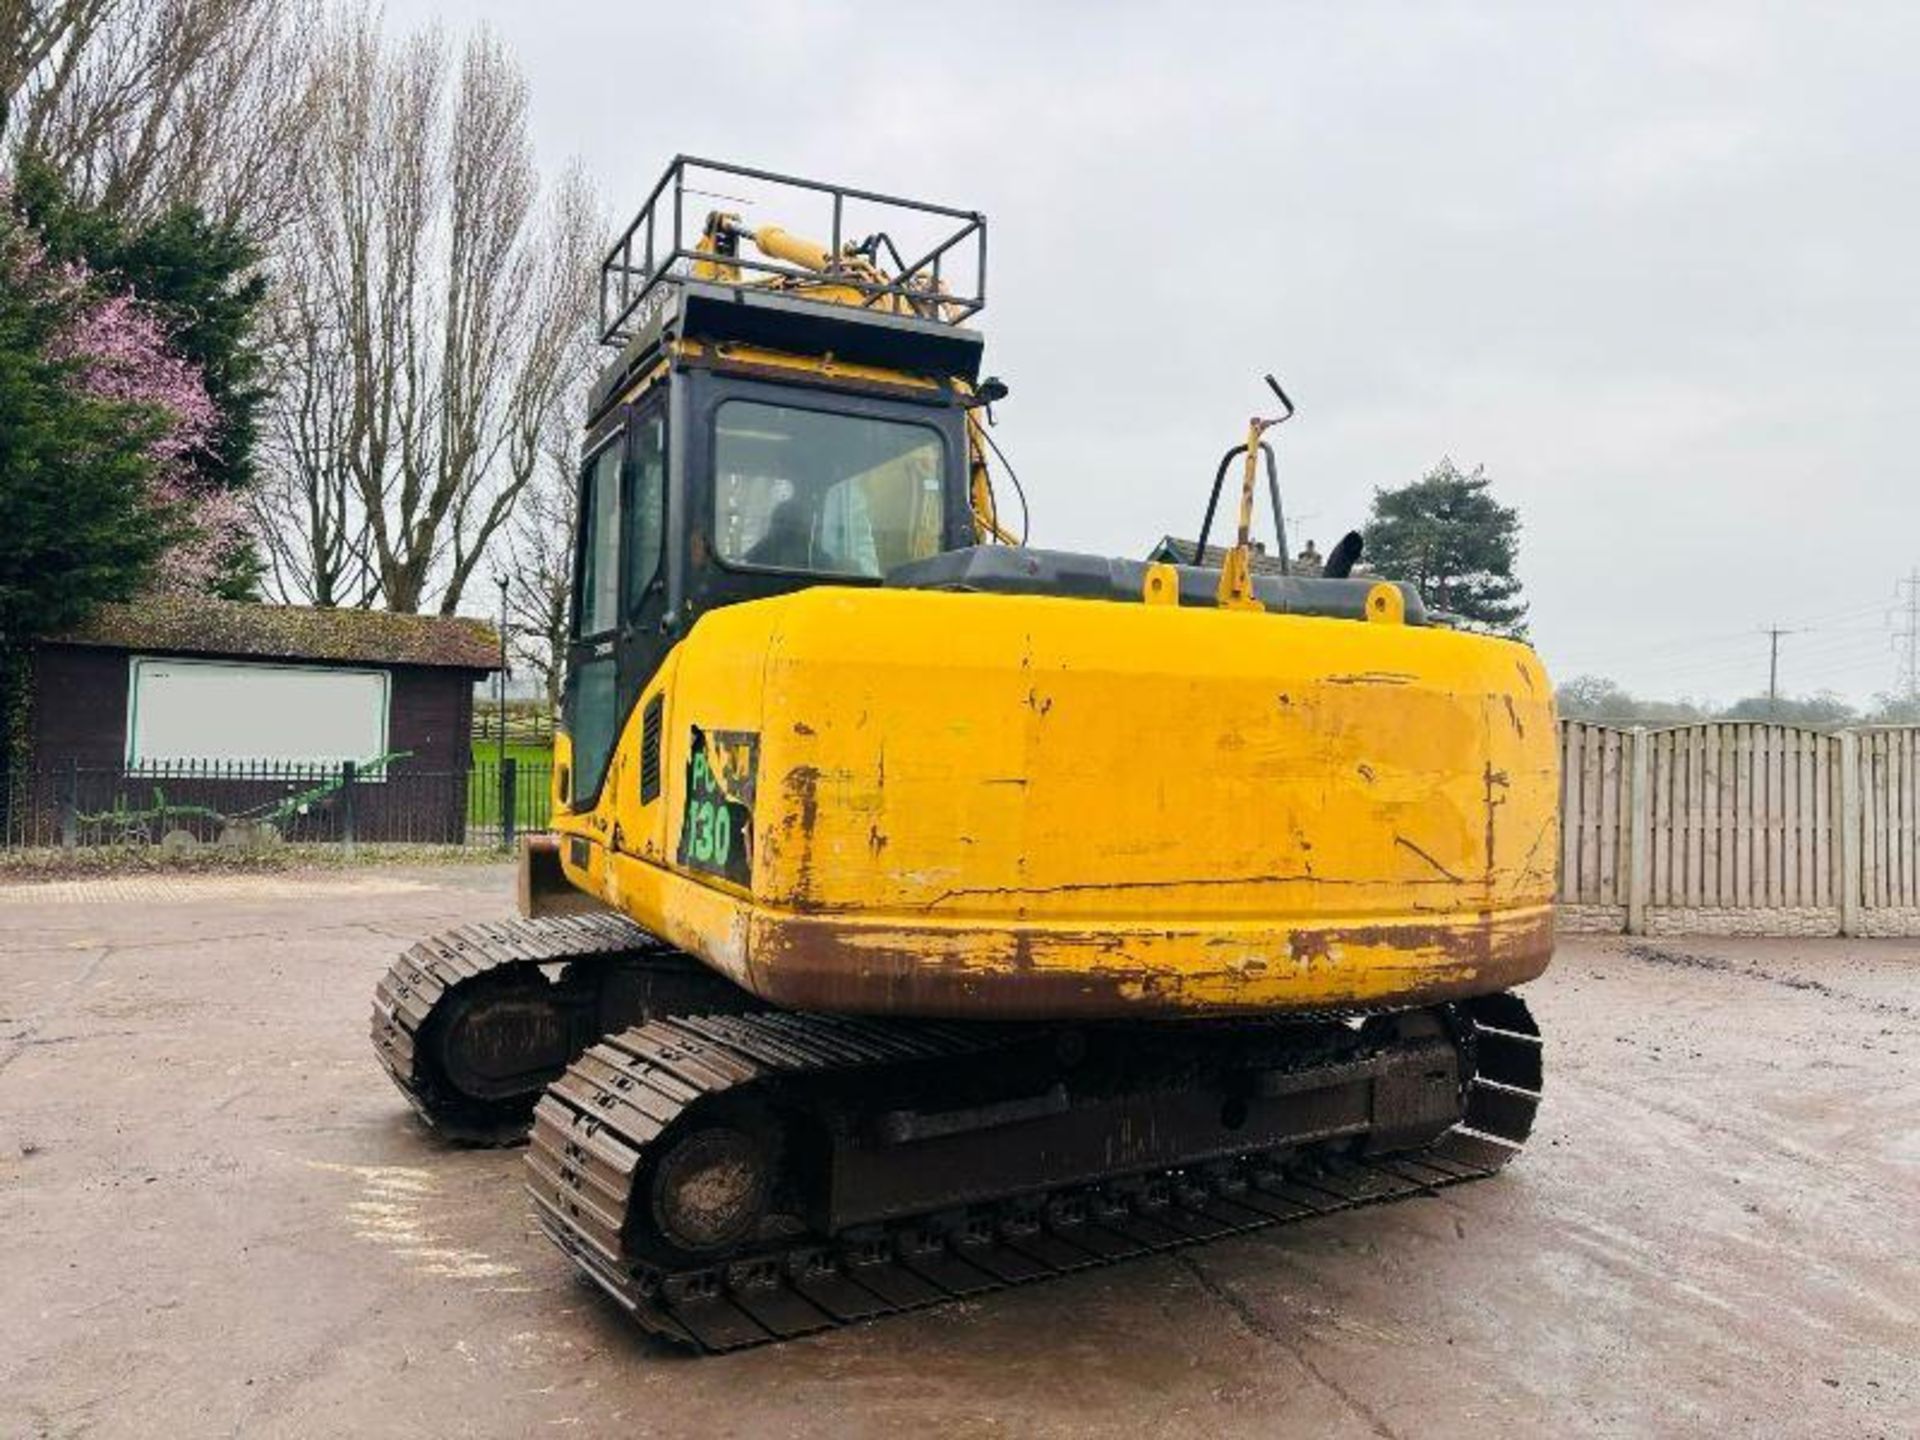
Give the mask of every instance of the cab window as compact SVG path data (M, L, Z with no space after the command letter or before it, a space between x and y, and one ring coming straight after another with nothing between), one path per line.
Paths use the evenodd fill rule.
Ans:
M578 583L575 598L575 636L584 637L602 634L616 628L619 585L621 443L617 440L601 449L583 472L580 506Z
M666 469L665 423L661 410L657 408L637 416L633 423L633 465L630 472L631 484L625 507L625 522L628 527L626 609L631 616L638 608L660 573L663 554Z
M819 411L744 400L729 400L717 407L715 439L716 550L721 561L734 567L877 578L903 563L932 556L942 548L945 441L938 431L919 423Z

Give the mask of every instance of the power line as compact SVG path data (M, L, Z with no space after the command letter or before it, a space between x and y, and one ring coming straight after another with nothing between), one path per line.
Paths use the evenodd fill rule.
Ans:
M1836 676L1878 671L1884 674L1885 657L1880 654L1848 659L1824 660L1816 662L1810 666L1796 666L1794 673L1795 682L1827 679Z
M1825 628L1829 623L1840 620L1856 618L1884 612L1884 602L1876 602L1861 606L1855 606L1810 617L1800 617L1797 622L1807 628Z
M1886 665L1886 644L1891 632L1884 630L1833 633L1819 627L1793 627L1779 626L1747 631L1738 652L1694 660L1670 659L1635 668L1639 674L1658 683L1671 676L1685 683L1715 685L1751 675L1760 658L1757 652L1765 645L1770 672L1773 668L1774 631L1816 638L1821 642L1816 650L1794 660L1790 677L1792 683L1841 670L1857 671Z
M1563 668L1575 669L1608 668L1613 664L1628 663L1644 670L1651 659L1656 670L1695 668L1700 651L1723 651L1750 643L1755 632L1750 629L1688 637L1680 636L1636 646L1629 652L1588 651ZM1792 620L1795 630L1837 633L1865 633L1837 623L1874 615L1885 616L1885 601L1865 606L1854 606ZM1711 665L1739 665L1747 663L1747 656L1724 656L1704 663ZM1870 633L1883 636L1888 632L1881 628Z

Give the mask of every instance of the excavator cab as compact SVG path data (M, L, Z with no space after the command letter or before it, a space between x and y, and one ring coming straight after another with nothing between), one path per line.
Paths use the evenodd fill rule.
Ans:
M983 304L984 219L967 212L683 158L676 160L608 257L602 273L602 339L618 352L594 390L579 489L573 610L563 717L572 747L554 798L575 811L594 806L625 717L675 644L711 609L821 585L877 586L897 567L976 543L983 531L973 507L969 427L983 339L960 323ZM809 199L829 212L824 246L772 228L749 232L731 212L709 211L696 238L680 233L694 183L718 173ZM841 232L854 209L931 223L942 233L921 262L906 263L885 231L851 240ZM978 256L971 293L952 293L953 255L969 248ZM871 257L890 251L885 269Z

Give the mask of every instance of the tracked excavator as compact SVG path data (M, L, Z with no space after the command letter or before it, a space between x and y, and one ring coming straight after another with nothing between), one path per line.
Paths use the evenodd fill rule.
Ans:
M979 214L684 157L672 164L602 267L602 330L612 356L591 397L579 491L573 618L548 836L522 849L520 919L453 930L409 948L378 987L371 1031L380 1060L429 1127L460 1142L529 1142L527 1181L539 1224L581 1270L647 1329L701 1350L728 1350L1488 1176L1510 1161L1529 1132L1542 1084L1540 1034L1515 990L1551 958L1557 779L1551 687L1529 648L1441 624L1410 585L1352 573L1355 536L1315 575L1290 570L1271 433L1293 410L1280 387L1218 467L1191 563L1140 562L1031 547L998 502L991 409L1007 388L981 374L986 224ZM751 184L829 215L818 242L694 202ZM1253 543L1261 501L1271 503L1277 552ZM893 223L858 237L851 220L879 213Z

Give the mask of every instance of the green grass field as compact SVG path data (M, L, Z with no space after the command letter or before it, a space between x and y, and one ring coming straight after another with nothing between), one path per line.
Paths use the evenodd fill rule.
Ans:
M505 755L516 762L515 829L522 831L544 829L550 821L551 744L509 742ZM500 823L499 749L496 741L473 742L473 765L468 790L468 822L470 827L497 827Z

